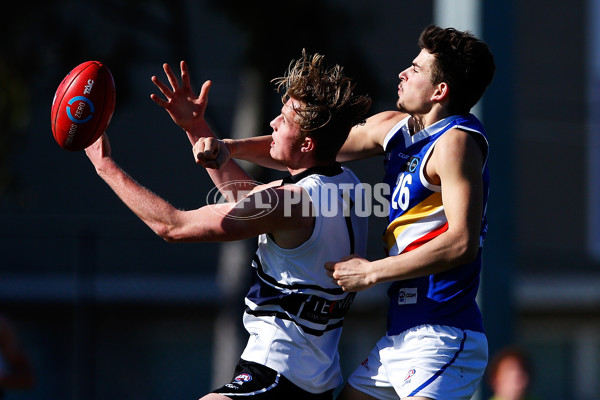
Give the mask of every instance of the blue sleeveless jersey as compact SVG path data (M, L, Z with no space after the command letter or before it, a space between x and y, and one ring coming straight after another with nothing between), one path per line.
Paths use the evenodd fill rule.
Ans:
M484 165L482 169L484 214L481 222L480 248L475 260L442 273L408 280L396 281L389 288L390 305L388 315L388 335L394 335L412 327L425 324L437 324L483 332L482 316L476 302L481 266L481 251L487 228L486 214L489 180L487 164L488 144L484 130L479 120L473 115L447 117L411 136L408 129L408 117L401 121L389 132L384 141L385 157L385 182L391 189L387 198L390 204L389 223L384 235L384 245L388 254L392 256L408 252L431 240L447 230L448 226L441 195L441 187L428 183L424 175L424 167L438 139L450 129L457 128L471 133L484 151Z

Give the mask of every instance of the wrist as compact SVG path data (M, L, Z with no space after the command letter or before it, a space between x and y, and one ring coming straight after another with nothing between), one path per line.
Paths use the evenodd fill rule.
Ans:
M375 261L369 261L365 267L366 272L365 275L366 280L369 287L373 286L381 282L382 282L379 272L378 264L377 260Z
M225 138L227 139L222 139L223 144L226 146L231 158L235 158L237 147L237 142L235 139L231 139Z
M100 163L96 163L95 166L96 171L99 176L107 176L114 175L116 171L120 169L116 164L112 158L106 157L105 156Z
M202 120L198 120L194 123L188 128L184 128L184 130L190 139L193 145L199 138L204 137L217 137L212 131L210 127L206 121L203 118Z

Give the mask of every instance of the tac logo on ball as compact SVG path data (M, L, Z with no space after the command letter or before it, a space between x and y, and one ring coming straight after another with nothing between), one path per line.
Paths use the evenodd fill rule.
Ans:
M91 120L95 111L95 108L93 102L87 98L83 96L77 96L70 99L67 104L66 111L68 118L73 122L77 124L82 124L87 122ZM75 115L73 115L71 111L71 107L74 103L80 101L75 110ZM81 118L85 109L86 103L89 109L89 113L85 118Z

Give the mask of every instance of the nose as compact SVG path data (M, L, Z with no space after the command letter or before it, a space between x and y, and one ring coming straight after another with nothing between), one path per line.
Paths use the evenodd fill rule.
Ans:
M409 67L399 73L398 77L399 77L401 81L403 81L407 80L407 71L411 68Z
M279 115L272 120L269 125L274 131L277 130L278 124L279 126L279 121L281 117L281 115Z

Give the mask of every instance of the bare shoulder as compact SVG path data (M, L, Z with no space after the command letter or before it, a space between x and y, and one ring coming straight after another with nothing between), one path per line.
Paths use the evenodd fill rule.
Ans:
M473 176L480 176L481 168L483 164L483 154L479 145L474 137L468 132L457 128L453 128L444 134L436 144L430 159L427 164L427 174L436 185L440 175L450 176L457 174L456 176L465 176L466 173Z
M483 157L482 150L478 142L473 134L458 128L451 129L440 138L435 150L436 151L450 158L459 159L473 159L471 158L479 159Z

